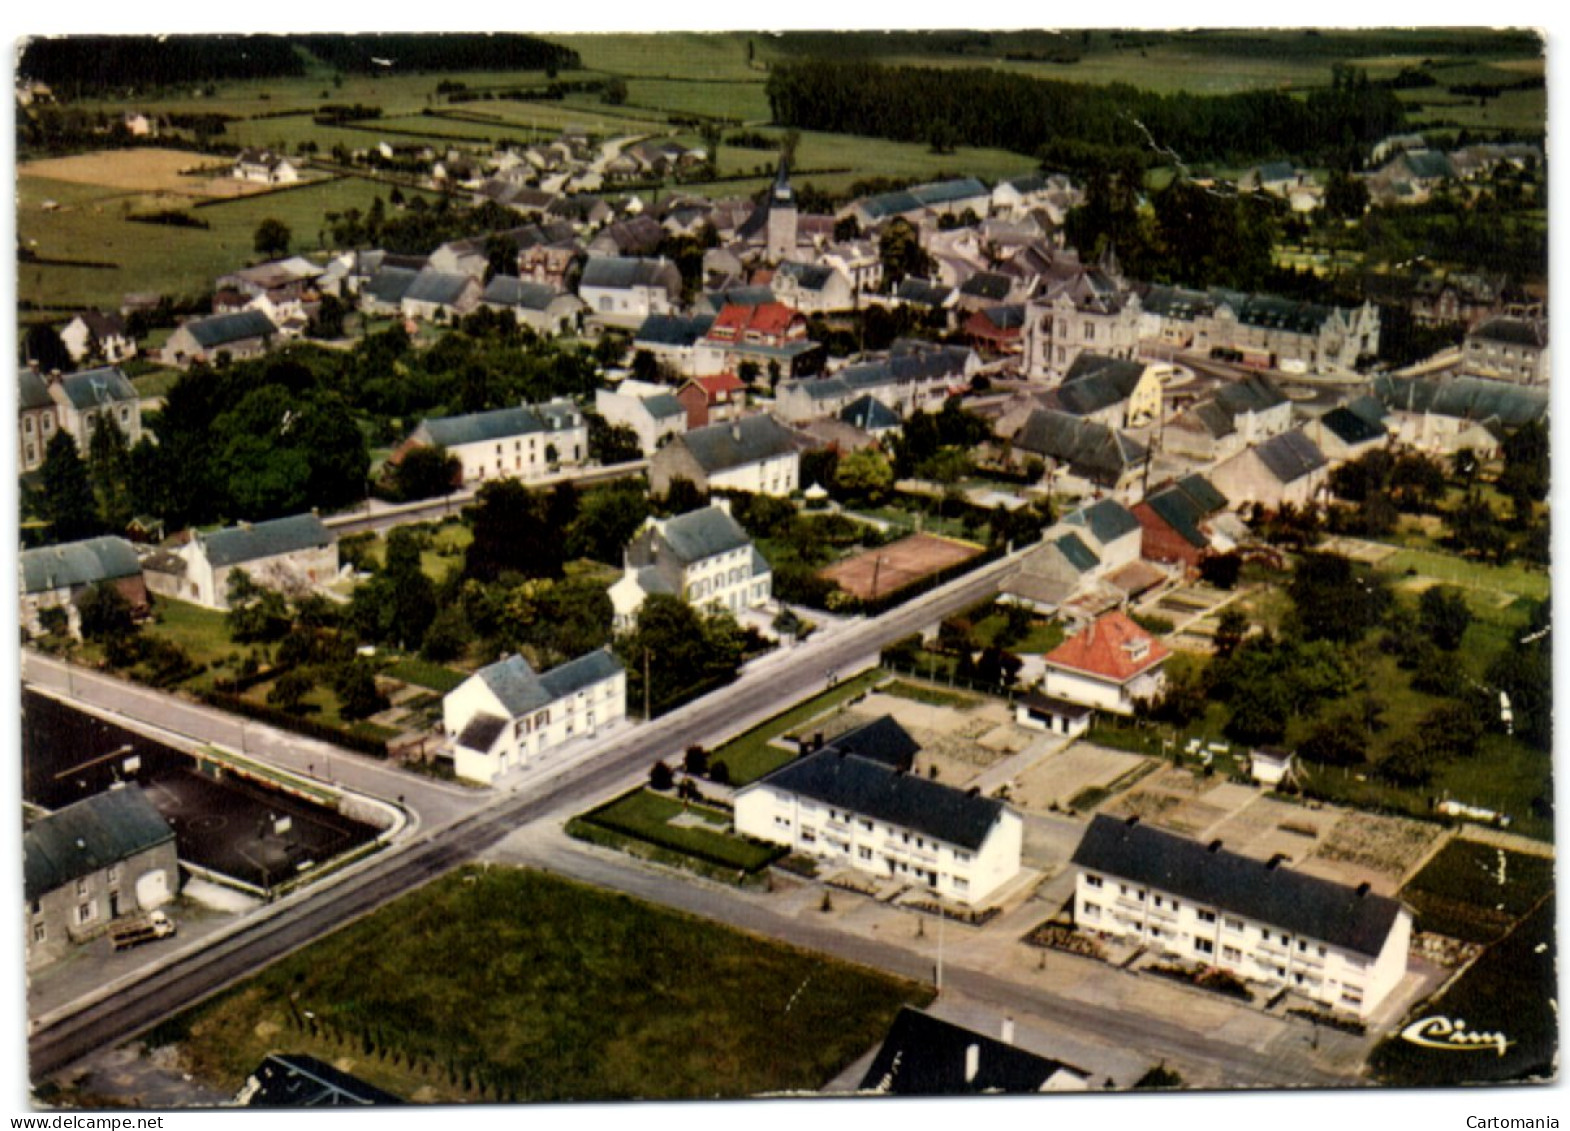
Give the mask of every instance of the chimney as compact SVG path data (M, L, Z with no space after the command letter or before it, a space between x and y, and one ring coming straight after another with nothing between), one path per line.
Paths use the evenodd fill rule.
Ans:
M1371 884L1365 881L1357 886L1356 890L1356 894L1359 899L1365 898L1370 892L1371 888Z
M1289 857L1283 853L1277 853L1271 857L1265 866L1267 871L1274 871L1284 862L1288 861Z
M1207 847L1207 851L1213 854L1219 851L1223 845L1223 841L1219 838L1212 841Z
M1001 1040L1004 1044L1013 1045L1015 1036L1015 1024L1014 1019L1010 1016L1005 1015L1002 1021L1001 1030Z
M734 421L731 426L731 436L734 441L740 442L741 438L741 429L739 421Z
M1131 829L1139 824L1140 819L1136 814L1125 819L1125 827Z
M967 1046L965 1062L965 1083L970 1084L975 1080L979 1072L980 1052L980 1045L974 1043Z

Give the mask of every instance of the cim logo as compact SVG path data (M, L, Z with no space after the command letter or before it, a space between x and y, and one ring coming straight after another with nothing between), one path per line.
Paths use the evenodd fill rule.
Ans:
M1494 1049L1501 1058L1513 1043L1504 1034L1495 1032L1469 1031L1464 1020L1453 1020L1440 1016L1424 1018L1410 1024L1400 1032L1403 1039L1418 1046L1446 1051L1474 1051Z

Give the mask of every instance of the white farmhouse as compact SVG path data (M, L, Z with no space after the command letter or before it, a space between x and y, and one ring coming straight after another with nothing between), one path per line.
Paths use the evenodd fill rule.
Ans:
M490 784L501 773L538 762L575 739L587 738L626 716L626 684L624 670L608 650L600 649L538 675L522 656L510 656L478 671L443 698L443 729L451 742L456 775L466 780Z
M1405 976L1412 924L1411 913L1396 900L1371 893L1366 883L1355 888L1283 868L1278 857L1266 862L1224 850L1219 841L1207 845L1139 823L1100 815L1094 818L1071 861L1076 868L1075 919L1079 928L1134 942L1176 958L1226 970L1242 978L1295 993L1366 1019Z
M587 458L587 424L582 414L570 400L561 399L539 404L422 421L389 460L395 463L415 447L441 447L461 461L464 484L504 478L531 480L543 477L564 466L578 466Z
M609 589L617 630L633 628L639 610L650 593L677 594L695 606L738 612L766 604L771 596L772 568L729 512L729 501L721 499L704 508L667 519L649 519L627 547L624 577Z
M756 415L685 432L660 448L650 460L650 485L654 494L664 496L675 479L687 478L701 490L726 489L786 497L799 488L800 449L793 433L771 415Z
M674 263L663 259L656 260L613 256L591 256L586 262L579 283L579 295L592 319L608 325L636 330L650 315L672 314L681 297L682 279L680 271Z
M340 567L336 538L315 514L302 514L254 524L245 523L208 534L197 533L179 553L185 564L184 578L179 582L179 598L210 608L228 610L228 579L234 569L243 569L257 585L284 591L306 589L335 580Z
M1121 612L1113 612L1101 617L1043 657L1046 668L1043 692L1050 696L1126 715L1133 713L1135 700L1156 698L1164 686L1162 666L1171 652Z
M907 882L942 898L969 905L982 903L1017 874L1020 866L1023 824L1020 814L1001 801L961 791L907 771L887 756L887 741L858 743L859 730L792 762L739 790L735 797L735 823L738 833L789 846L793 851L818 858L834 868L851 868L882 879ZM899 728L888 720L880 720L861 730Z
M595 396L595 410L608 424L629 427L638 437L640 448L645 456L652 454L672 438L686 432L688 422L687 409L673 393L672 387L628 378L615 389L598 389Z

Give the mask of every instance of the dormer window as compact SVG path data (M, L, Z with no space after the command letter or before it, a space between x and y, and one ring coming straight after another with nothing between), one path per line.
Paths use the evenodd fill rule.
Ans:
M1148 639L1137 639L1124 642L1123 647L1129 659L1136 662L1144 659L1149 654L1150 646Z

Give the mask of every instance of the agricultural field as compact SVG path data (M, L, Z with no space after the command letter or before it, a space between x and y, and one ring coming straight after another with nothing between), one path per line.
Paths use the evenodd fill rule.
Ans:
M931 990L632 900L528 871L471 867L438 881L278 963L256 977L161 1026L146 1038L149 1048L173 1044L184 1069L231 1094L267 1052L281 1049L314 1055L412 1102L697 1099L818 1088L881 1037L903 1003L926 1004Z
M17 180L17 229L20 242L41 259L73 262L19 262L18 297L40 308L64 311L89 306L117 309L125 293L143 290L190 297L210 287L217 276L256 260L254 233L261 220L276 217L292 230L292 253L308 253L325 248L325 213L369 208L374 198L388 194L387 186L356 178L343 178L196 205L191 200L171 198L159 176L148 176L145 188L127 189L122 174L104 173L114 184L87 184L31 175L24 170ZM178 207L208 227L179 227L130 221L128 215ZM107 171L123 154L104 155Z

